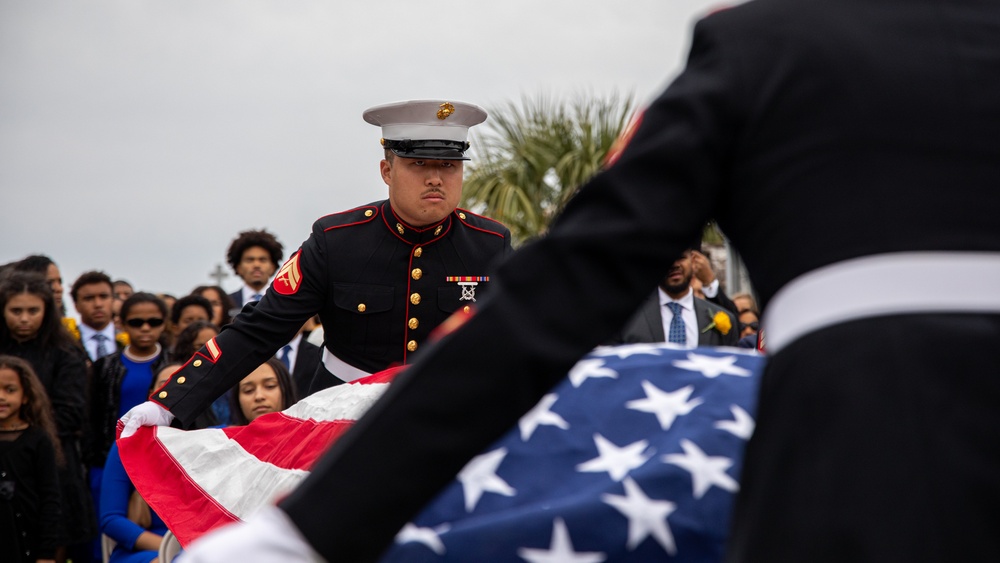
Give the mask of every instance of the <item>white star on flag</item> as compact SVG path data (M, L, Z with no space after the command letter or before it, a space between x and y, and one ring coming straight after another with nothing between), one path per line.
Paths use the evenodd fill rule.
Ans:
M725 472L733 463L731 459L724 457L714 457L708 456L695 444L689 440L683 438L680 442L685 454L669 454L662 457L663 461L680 467L688 471L692 475L693 493L695 498L701 498L710 487L714 485L731 492L735 492L739 490L738 482Z
M734 416L734 420L720 420L715 423L715 427L728 432L742 439L747 440L751 437L755 428L755 422L751 416L742 408L738 405L732 404L730 409Z
M500 448L491 452L473 458L457 475L457 480L462 484L466 510L471 513L484 492L491 492L507 496L513 496L516 491L505 481L496 474L497 469L507 454L507 448Z
M737 357L733 356L716 357L698 354L693 352L688 354L686 360L676 360L671 363L678 368L701 372L705 377L714 378L722 374L726 374L744 377L749 377L752 372L736 365Z
M553 413L550 409L557 399L557 395L551 393L544 396L539 403L521 418L518 424L522 440L526 442L538 427L542 425L555 426L561 429L565 430L569 429L569 425L560 415Z
M648 381L644 379L642 386L648 398L627 401L626 408L655 414L662 430L669 429L678 416L682 416L690 413L692 409L701 404L703 400L699 399L687 402L695 387L690 385L673 392L665 392L658 388Z
M673 536L666 519L671 514L676 510L676 504L670 501L650 499L631 477L626 477L623 483L625 491L625 496L605 494L600 497L604 502L614 507L628 519L628 549L635 549L643 540L651 535L664 549L669 555L675 555L677 550Z
M520 557L530 563L603 563L606 559L605 554L600 552L578 552L574 551L565 521L561 518L555 518L553 525L553 534L550 549L520 548L517 552Z
M615 370L605 367L605 361L601 359L583 359L576 364L570 371L568 375L569 379L573 386L578 388L586 379L594 377L617 378L618 374Z
M422 544L426 546L438 555L443 555L446 551L445 547L439 536L440 534L449 530L450 526L443 524L437 528L419 527L409 521L400 531L396 537L396 542L401 544L410 542L414 542Z
M643 354L652 355L662 355L664 348L664 343L637 343L612 347L598 347L593 352L593 356L615 356L621 359L627 358L633 355Z
M614 481L620 481L632 470L641 466L650 458L652 454L642 454L648 448L648 441L641 440L620 448L599 434L594 434L594 441L599 453L598 457L577 465L576 470L583 472L601 472L606 471Z

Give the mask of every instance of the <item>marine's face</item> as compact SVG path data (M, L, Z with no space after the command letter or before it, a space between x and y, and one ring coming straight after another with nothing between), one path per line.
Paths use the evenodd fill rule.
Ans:
M397 215L411 226L420 227L441 221L456 208L461 197L463 178L463 160L430 160L406 158L395 156L391 163L387 160L382 160L380 166L382 177L388 187L390 204Z

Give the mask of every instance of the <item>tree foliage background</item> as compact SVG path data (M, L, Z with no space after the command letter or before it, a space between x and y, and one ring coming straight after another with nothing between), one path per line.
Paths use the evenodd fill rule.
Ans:
M601 169L607 154L633 115L635 104L632 96L613 93L604 98L579 96L569 101L555 101L543 95L488 109L489 120L470 134L476 157L467 169L462 206L500 221L510 228L516 246L543 233L552 219L585 181Z

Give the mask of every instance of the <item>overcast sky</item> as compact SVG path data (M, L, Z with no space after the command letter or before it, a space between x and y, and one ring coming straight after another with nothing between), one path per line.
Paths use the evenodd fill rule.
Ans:
M278 235L287 255L297 249L318 217L387 197L378 173L380 131L360 118L366 107L394 101L429 98L468 101L488 109L542 94L561 100L583 95L633 94L642 106L681 70L695 20L723 2L704 0L523 0L440 2L385 0L374 2L267 0L88 1L2 0L0 12L0 264L39 252L50 256L60 265L67 288L81 272L95 268L132 282L136 289L182 295L211 280L209 273L225 260L225 250L238 231L263 227ZM232 274L221 285L234 291L241 282Z

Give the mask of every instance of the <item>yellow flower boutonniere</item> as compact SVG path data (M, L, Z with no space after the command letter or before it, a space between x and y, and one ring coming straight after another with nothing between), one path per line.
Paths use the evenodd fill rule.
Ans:
M705 327L701 332L705 333L714 328L723 335L727 335L733 327L729 316L725 313L720 311L714 315L712 323Z
M115 339L117 343L124 347L128 346L130 342L129 336L126 332L116 333Z
M77 340L81 339L81 335L75 319L70 317L63 317L62 322L67 331Z

